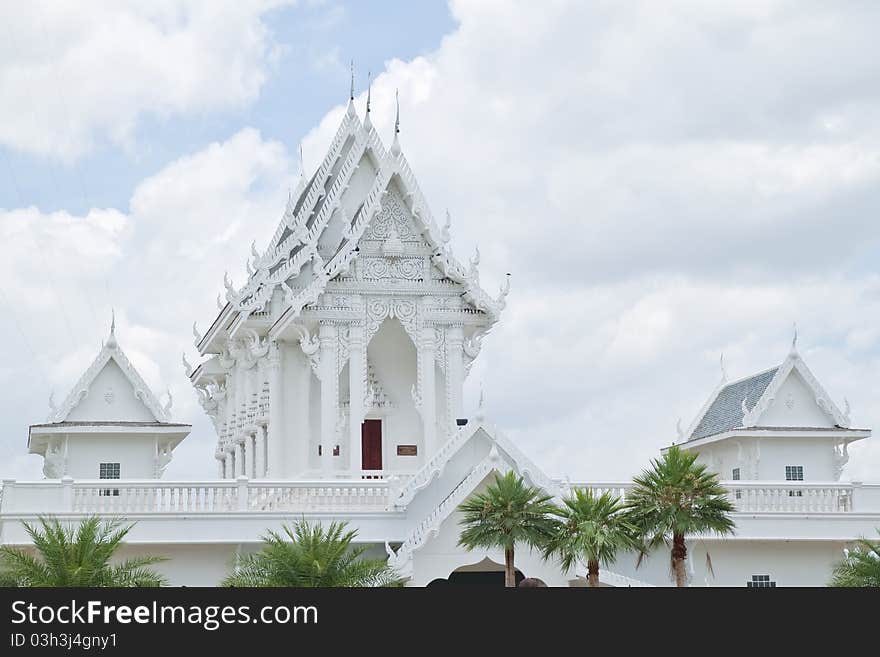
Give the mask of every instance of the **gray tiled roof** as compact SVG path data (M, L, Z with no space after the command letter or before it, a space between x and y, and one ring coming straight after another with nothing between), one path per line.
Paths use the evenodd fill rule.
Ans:
M688 440L694 440L722 433L741 426L743 421L742 402L744 398L749 409L753 408L763 394L778 370L778 367L729 384L720 390L717 396L700 420Z

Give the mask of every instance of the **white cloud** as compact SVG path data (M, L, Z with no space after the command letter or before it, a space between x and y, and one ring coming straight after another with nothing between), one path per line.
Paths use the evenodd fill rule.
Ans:
M139 120L146 114L163 117L243 106L256 98L277 51L263 17L267 11L291 0L235 0L231 2L163 0L147 2L51 2L5 3L0 10L0 143L19 150L71 161L104 140L128 144Z
M169 473L214 476L210 453L214 436L181 369L180 354L192 344L191 321L209 318L216 312L215 293L221 289L224 268L240 278L251 240L267 241L282 211L292 165L283 145L263 139L255 129L244 129L223 142L211 144L196 154L180 157L136 187L128 211L93 210L81 218L61 212L43 213L34 208L0 212L0 272L6 315L23 328L22 334L9 335L6 343L16 345L0 375L8 406L17 410L3 421L10 440L0 443L0 451L20 463L18 473L38 474L38 457L21 457L26 424L44 418L49 387L60 401L95 356L108 331L111 306L115 306L120 345L157 395L171 387L177 418L195 423L194 437L181 448Z
M495 417L552 473L627 477L674 438L677 416L687 425L717 381L719 354L724 351L732 373L747 375L784 359L793 321L799 321L806 357L838 401L848 395L859 423L880 426L873 374L878 355L876 267L871 264L880 239L880 134L872 117L880 111L878 44L869 26L877 21L878 8L784 2L719 5L702 3L494 3L459 0L451 3L460 25L435 52L408 62L392 60L373 84L373 121L390 137L395 89L400 88L402 145L437 215L451 207L454 245L462 256L481 244L485 282L513 272L513 289L506 318L490 338L469 387L472 400L482 379ZM336 128L343 108L335 108L306 139L307 161L316 162ZM863 477L880 462L880 448L859 447L849 472Z

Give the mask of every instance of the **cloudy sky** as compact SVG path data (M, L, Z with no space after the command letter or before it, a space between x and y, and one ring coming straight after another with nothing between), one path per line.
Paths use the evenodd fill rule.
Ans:
M165 476L172 478L214 476L213 434L181 369L182 350L193 360L191 324L209 325L226 268L241 285L252 240L263 248L282 214L288 189L299 177L299 143L308 174L316 167L341 117L348 90L348 61L355 59L359 110L363 111L367 70L373 71L373 118L383 135L392 135L394 89L400 89L401 142L436 215L453 214L453 246L461 258L482 249L482 281L493 293L507 271L514 281L505 318L493 332L466 385L471 409L483 384L491 417L552 475L608 480L630 476L674 439L677 418L687 425L720 378L719 355L723 352L731 378L769 367L784 359L797 321L803 357L838 403L849 398L855 425L880 427L880 123L880 3L867 2L651 0L618 2L297 2L281 0L94 2L0 4L0 409L0 476L40 477L40 458L26 455L27 425L45 420L50 389L61 400L100 348L115 306L121 344L154 391L172 390L176 417L195 426ZM880 443L853 447L849 477L880 479Z

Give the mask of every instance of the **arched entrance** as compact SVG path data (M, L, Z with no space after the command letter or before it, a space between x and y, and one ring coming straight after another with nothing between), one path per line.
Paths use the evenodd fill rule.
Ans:
M439 578L428 583L427 587L459 586L472 587L505 587L505 577L504 566L493 561L487 557L477 563L456 568L447 578ZM518 568L515 572L515 580L517 585L524 579L524 575Z

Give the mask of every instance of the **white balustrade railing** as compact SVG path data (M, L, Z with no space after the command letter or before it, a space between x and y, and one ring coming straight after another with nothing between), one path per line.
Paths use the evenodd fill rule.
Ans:
M117 480L76 480L70 479L23 482L3 480L0 513L202 513L264 511L301 512L331 510L357 512L402 509L419 488L431 481L431 469L423 469L414 475L384 471L359 471L349 479L305 481L276 481L245 478L209 481ZM729 493L730 499L740 513L880 513L880 485L834 482L721 481ZM625 499L632 484L625 482L558 483L559 492L566 494L571 487L588 488L598 493L609 492ZM455 448L456 441L447 441L448 448ZM451 497L440 506L448 507Z
M473 489L486 475L491 469L491 463L487 460L477 465L459 482L442 502L434 508L430 514L422 520L402 543L395 554L389 554L389 564L403 574L407 573L410 566L413 552L423 545L428 539L432 533L436 533L442 523L471 493Z
M720 482L729 492L729 498L738 512L751 513L839 513L855 511L880 511L880 494L875 499L868 489L873 487L854 483L832 482L800 482L786 481L734 480ZM564 491L568 487L588 488L598 494L609 492L625 500L632 486L631 482L597 482L573 483L562 485ZM866 494L857 497L864 487Z
M36 482L4 481L1 513L69 513L94 514L277 512L313 512L318 511L373 512L388 509L388 483L382 480L320 481L286 481L252 480L242 477L234 480L165 482L160 480L101 480L75 481L69 478Z

